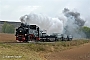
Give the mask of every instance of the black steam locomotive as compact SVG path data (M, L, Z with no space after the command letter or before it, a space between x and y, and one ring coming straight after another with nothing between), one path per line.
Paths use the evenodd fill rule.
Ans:
M16 29L16 40L20 42L26 42L34 40L36 41L40 40L39 37L39 27L35 25L28 25L21 23L21 26Z

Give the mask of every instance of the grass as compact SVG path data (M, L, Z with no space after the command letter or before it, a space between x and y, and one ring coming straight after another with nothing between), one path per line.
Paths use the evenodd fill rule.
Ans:
M51 43L0 43L0 60L45 60L44 55L45 54L55 52L63 51L64 50L73 48L75 46L79 46L83 44L88 43L90 42L90 40L74 40L72 41L66 41L68 42L64 41L57 42Z
M29 50L30 49L26 49L26 47L24 47L24 45L17 44L19 45L15 44L0 44L0 60L41 60L41 59L38 54L37 52ZM13 56L13 57L12 58L12 56ZM9 58L8 59L8 57L9 57Z

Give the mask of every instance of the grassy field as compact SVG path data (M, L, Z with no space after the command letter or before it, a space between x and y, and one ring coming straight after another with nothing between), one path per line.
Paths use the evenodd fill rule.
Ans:
M15 36L12 34L0 34L0 43L1 41L0 46L0 60L46 60L45 57L45 55L47 55L53 52L57 52L62 51L76 47L80 47L78 46L82 45L86 43L90 43L90 40L77 40L69 41L65 42L67 41L52 42L48 43L46 42L42 43L44 42L40 43L4 43L7 42L14 42L15 40Z
M65 50L70 49L76 46L78 47L79 46L86 43L90 42L90 41L86 40L76 40L74 41L62 42L48 43L0 43L0 60L45 60L44 55L46 55L53 52L57 52Z

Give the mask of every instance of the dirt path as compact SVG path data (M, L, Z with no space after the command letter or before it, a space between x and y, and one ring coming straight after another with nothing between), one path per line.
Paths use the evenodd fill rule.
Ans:
M48 60L90 60L90 43L86 43L88 44L85 44L82 46L72 49L60 52L55 52L47 56L44 57Z

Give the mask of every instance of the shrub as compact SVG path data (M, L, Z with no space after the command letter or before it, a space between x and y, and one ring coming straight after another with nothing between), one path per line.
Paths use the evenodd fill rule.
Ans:
M7 24L6 21L2 27L2 32L5 33L14 33L15 29L15 27L13 25L9 24Z

